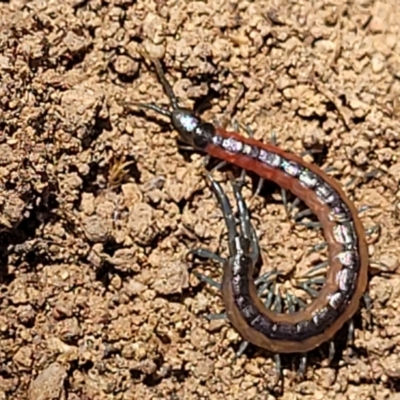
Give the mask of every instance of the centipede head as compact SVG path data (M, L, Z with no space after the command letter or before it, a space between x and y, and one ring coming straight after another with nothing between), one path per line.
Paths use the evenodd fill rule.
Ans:
M193 110L180 107L178 100L171 86L166 77L160 62L158 59L152 58L149 55L143 48L140 52L144 58L150 60L155 67L156 72L165 92L169 99L172 110L169 110L152 103L133 103L138 107L150 109L158 113L169 117L172 125L179 133L180 140L194 149L199 150L204 150L207 145L212 139L215 134L215 127L211 124L203 121Z
M208 143L210 143L215 133L215 127L211 124L203 121L198 117L195 114L192 110L188 109L176 108L171 113L171 123L178 132L181 140L192 147L197 150L204 150Z

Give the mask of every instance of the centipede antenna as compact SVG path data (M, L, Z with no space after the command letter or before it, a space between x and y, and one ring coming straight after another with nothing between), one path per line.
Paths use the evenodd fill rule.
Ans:
M164 109L155 104L151 103L141 103L133 102L129 104L132 105L133 105L138 107L152 110L156 112L165 116L171 117L171 111Z
M157 75L159 80L162 85L164 90L168 97L173 110L179 109L178 100L173 90L171 85L168 81L163 70L160 60L156 58L150 56L148 52L142 47L139 47L138 51L141 56L146 60L148 60L153 63ZM171 111L164 109L155 104L134 103L136 106L144 108L150 109L160 114L171 117L172 114Z
M175 110L179 108L178 101L177 97L176 97L171 85L168 81L162 68L160 60L151 57L147 55L147 58L153 63L156 70L157 75L163 87L165 92L168 97L172 107Z

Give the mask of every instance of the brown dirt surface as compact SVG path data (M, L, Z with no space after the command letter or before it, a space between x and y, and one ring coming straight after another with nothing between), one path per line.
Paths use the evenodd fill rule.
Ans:
M400 3L396 0L280 1L88 0L42 1L13 0L0 2L0 267L0 400L95 400L300 399L400 399L400 235L400 55ZM371 259L378 265L370 282L373 324L368 328L364 310L356 323L354 346L343 349L335 363L328 365L325 356L311 355L305 380L296 382L296 362L285 364L282 389L272 388L275 364L270 355L252 350L233 361L240 339L226 321L207 322L205 314L224 311L218 291L203 284L192 274L185 253L198 245L226 255L227 247L224 222L204 174L203 155L177 149L175 132L153 113L127 112L121 101L153 101L165 106L168 102L152 69L139 53L139 45L163 60L178 97L189 107L210 98L210 107L203 116L219 119L242 83L247 88L234 117L254 130L256 138L266 142L275 131L279 145L296 153L320 147L324 156L312 158L322 166L334 166L337 179L343 184L351 178L357 179L346 189L358 206L374 206L361 215L366 228L378 225L381 231L369 238ZM318 233L288 223L278 189L268 198L259 196L250 201L251 185L243 189L261 242L266 270L273 265L287 272L324 257L324 252L308 256L306 250L323 239ZM221 268L210 263L198 265L199 271L221 280ZM225 169L215 174L232 197ZM366 180L364 175L379 168L381 172Z

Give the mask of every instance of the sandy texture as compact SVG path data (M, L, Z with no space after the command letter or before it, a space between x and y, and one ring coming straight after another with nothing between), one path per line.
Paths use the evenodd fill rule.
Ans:
M400 122L400 6L398 1L269 1L97 0L35 1L13 0L0 3L0 262L0 400L201 399L382 399L399 400L400 384L400 278L399 273L400 241ZM266 354L252 351L232 362L240 341L236 333L223 321L206 322L205 313L224 311L217 291L200 283L190 272L185 257L187 250L198 245L226 254L227 247L224 224L206 180L201 155L178 150L171 127L124 110L120 101L155 101L166 106L166 98L153 72L137 51L141 43L152 56L163 56L176 94L187 106L198 105L209 97L211 106L204 115L209 118L220 117L242 82L247 89L235 116L254 130L257 139L268 141L273 130L281 147L299 153L305 149L320 148L324 155L315 159L321 166L335 166L337 178L343 183L356 178L347 190L358 206L369 205L375 207L361 214L366 228L379 224L380 232L369 239L372 260L385 263L390 270L371 279L373 327L365 328L366 312L361 312L351 353L344 348L335 365L327 367L324 356L312 356L305 381L296 384L296 363L285 362L283 390L273 389L274 361ZM279 190L271 189L266 197L257 197L251 202L252 217L264 249L265 269L272 265L288 272L324 258L323 252L309 256L307 250L322 239L319 233L288 224ZM207 262L198 269L220 280L221 269ZM228 190L226 170L215 174ZM383 172L367 180L362 176L378 168ZM250 184L243 192L250 198Z

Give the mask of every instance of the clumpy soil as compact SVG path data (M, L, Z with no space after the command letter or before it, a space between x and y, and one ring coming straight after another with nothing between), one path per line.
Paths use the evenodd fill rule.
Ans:
M400 381L400 243L400 122L400 6L398 1L272 1L94 0L36 1L14 0L1 2L0 50L0 400L201 399L399 399ZM362 311L356 319L354 344L339 351L331 365L327 361L326 349L311 355L305 379L296 381L296 359L285 360L283 383L274 388L275 364L270 355L251 349L237 359L233 358L241 339L226 321L206 321L205 314L224 311L218 291L200 282L192 273L186 255L189 248L201 246L226 255L227 247L224 222L204 173L203 155L177 148L176 133L157 114L137 112L131 101L168 103L153 69L140 55L141 45L154 57L162 57L177 96L187 106L209 105L203 116L220 119L242 83L246 90L235 111L235 118L252 129L257 139L267 142L275 131L278 145L296 153L317 148L321 153L307 158L323 167L334 166L334 175L343 184L351 180L346 190L358 207L371 206L360 215L366 229L375 227L368 239L374 275L370 279L371 312ZM320 233L288 222L279 189L268 185L265 195L252 198L251 179L243 191L263 249L264 269L276 267L290 275L295 269L319 262L327 252L307 254L312 245L322 241ZM208 262L197 265L198 270L220 281L221 267ZM227 176L230 167L214 173L232 198Z

